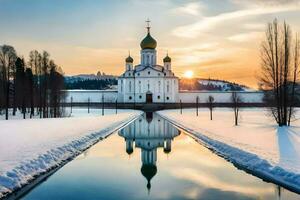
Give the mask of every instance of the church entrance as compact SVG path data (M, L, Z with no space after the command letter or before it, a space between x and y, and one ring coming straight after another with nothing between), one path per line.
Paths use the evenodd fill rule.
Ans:
M153 101L153 96L151 92L147 92L146 95L146 103L152 103Z

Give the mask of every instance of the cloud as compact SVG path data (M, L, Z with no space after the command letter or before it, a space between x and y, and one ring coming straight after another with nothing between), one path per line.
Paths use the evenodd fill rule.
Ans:
M291 4L280 6L258 7L248 9L244 9L231 12L221 13L221 14L210 17L205 17L197 22L189 25L182 26L175 28L172 32L175 36L187 38L195 38L201 34L201 33L205 32L214 28L218 25L227 21L246 17L271 14L283 12L300 10L300 4L298 1L297 5Z
M266 27L266 25L262 23L247 23L246 25L245 23L243 27L246 29L251 30L264 30Z
M275 6L282 5L295 4L299 3L299 0L242 0L244 1L238 0L232 0L233 3L241 5L254 5L271 6Z
M218 177L212 177L211 175L204 173L198 171L190 168L180 169L180 173L179 174L177 169L175 169L171 170L171 173L175 176L180 179L192 181L200 186L213 189L219 189L223 191L230 191L240 193L240 194L261 195L271 194L273 192L273 188L271 186L262 188L261 185L249 184L245 184L244 180L241 179L240 181L232 182L228 182Z
M204 6L197 2L192 2L187 4L186 4L182 6L176 8L171 11L172 13L177 14L184 14L189 15L196 16L200 15L200 12L203 7Z
M260 32L247 32L249 33L244 33L238 34L228 37L228 40L236 42L250 42L257 39L258 38L264 33Z

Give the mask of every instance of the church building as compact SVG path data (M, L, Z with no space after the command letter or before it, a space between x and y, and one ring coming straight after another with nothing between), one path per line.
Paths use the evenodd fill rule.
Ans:
M134 59L129 55L125 60L125 71L118 79L118 99L120 102L137 103L173 103L177 102L179 85L179 80L172 71L171 64L171 59L167 53L166 57L163 60L163 65L157 64L157 50L156 52L157 43L155 39L151 36L150 31L149 21L148 20L147 33L145 38L141 41L140 45L141 49L140 54L140 64L134 66Z

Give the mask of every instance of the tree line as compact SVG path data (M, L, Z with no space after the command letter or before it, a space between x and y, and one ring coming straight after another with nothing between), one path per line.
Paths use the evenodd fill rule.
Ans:
M65 79L65 85L66 89L77 89L94 90L101 90L108 89L113 85L117 85L117 80L115 79L111 79L107 78L109 79L81 79L72 81Z
M56 117L60 117L64 115L64 109L62 105L65 100L66 95L63 91L64 87L64 78L62 69L55 64L54 60L50 59L49 53L45 51L41 52L34 50L29 53L29 60L26 62L24 58L18 56L14 47L7 45L2 45L0 48L0 114L5 113L5 119L8 120L11 113L14 117L19 110L25 119L28 114L31 119L34 115L38 115L41 118Z

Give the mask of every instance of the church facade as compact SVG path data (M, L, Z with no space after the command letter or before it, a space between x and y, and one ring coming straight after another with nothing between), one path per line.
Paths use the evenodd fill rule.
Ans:
M134 59L129 55L125 60L125 71L118 79L118 102L137 103L173 103L177 102L178 96L179 84L179 80L172 71L171 59L167 54L163 61L163 65L157 64L157 50L156 52L157 43L155 39L151 36L150 32L150 28L148 25L147 30L147 34L145 38L141 41L140 45L141 49L140 54L140 64L134 66Z

